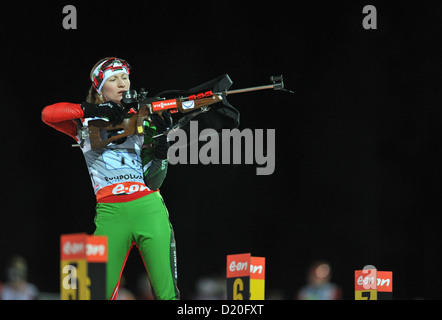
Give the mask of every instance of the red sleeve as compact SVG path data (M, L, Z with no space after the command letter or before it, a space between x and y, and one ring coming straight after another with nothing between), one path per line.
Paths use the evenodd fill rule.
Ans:
M42 121L53 128L70 136L76 140L77 132L77 125L74 120L82 118L84 114L80 104L62 102L50 105L44 108L42 112Z

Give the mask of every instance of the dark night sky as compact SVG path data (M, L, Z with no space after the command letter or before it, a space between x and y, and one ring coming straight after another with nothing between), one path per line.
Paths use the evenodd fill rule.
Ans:
M4 265L11 254L20 253L28 259L31 281L43 291L57 292L59 288L59 238L61 234L94 231L95 200L81 151L70 146L74 141L43 124L39 116L44 106L60 101L83 102L90 84L88 76L91 67L102 57L114 55L128 60L133 67L131 78L133 88L146 87L151 94L168 89L187 89L225 73L234 81L232 89L267 84L270 75L284 74L285 85L296 93L265 91L228 97L230 103L241 111L241 129L276 129L276 170L272 176L255 176L256 165L170 165L168 176L161 190L171 215L177 241L180 290L185 298L190 298L198 277L214 274L224 276L226 254L247 252L267 258L266 289L280 289L289 300L305 282L305 274L309 264L318 259L329 260L333 269L332 281L343 287L344 298L353 299L353 271L369 264L394 274L394 296L398 298L442 298L441 284L436 272L442 268L440 210L442 189L440 183L442 72L442 5L436 1L416 2L412 5L397 1L369 1L378 11L378 30L364 30L362 24L364 3L355 1L312 2L308 4L269 2L262 6L252 2L181 4L163 1L161 6L126 0L122 7L72 3L78 10L78 30L63 30L63 3L46 7L39 4L13 5L2 22L2 94L0 100L4 119L2 127L2 179L4 186L0 246L0 279L4 280ZM134 253L128 264L128 280L143 267Z

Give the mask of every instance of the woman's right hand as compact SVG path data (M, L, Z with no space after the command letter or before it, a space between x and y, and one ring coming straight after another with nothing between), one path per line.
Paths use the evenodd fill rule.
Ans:
M89 102L84 102L81 104L84 114L84 118L99 117L106 118L114 125L118 124L122 122L126 113L126 111L118 104L111 101L98 104L87 103Z

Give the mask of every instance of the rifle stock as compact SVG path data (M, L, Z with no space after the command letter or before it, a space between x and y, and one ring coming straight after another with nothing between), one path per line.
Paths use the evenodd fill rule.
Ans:
M152 113L156 113L161 116L162 112L166 110L170 110L174 112L178 111L184 113L190 112L215 103L220 102L222 98L221 94L215 94L215 95L194 100L190 100L183 98L174 99L145 104L139 107L138 113L124 119L122 123L114 125L104 120L92 120L88 122L88 132L92 150L98 150L104 148L110 143L116 140L132 135L144 135L144 120L150 121L149 115ZM107 131L119 131L123 130L123 132L106 139L103 139L102 130ZM164 103L168 101L172 101L172 103Z

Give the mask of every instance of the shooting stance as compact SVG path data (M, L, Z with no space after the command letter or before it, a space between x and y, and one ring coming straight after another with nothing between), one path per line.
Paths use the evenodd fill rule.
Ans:
M130 89L130 66L126 61L113 57L100 60L92 69L90 75L92 84L85 102L79 104L62 102L46 106L42 112L42 121L57 130L70 136L79 143L85 159L97 201L95 221L96 230L93 235L104 235L108 237L108 260L106 272L107 299L116 299L121 275L128 255L133 245L138 248L149 276L155 298L162 300L178 299L175 241L172 226L169 220L169 214L159 190L166 175L168 166L167 153L169 145L166 135L158 135L157 132L166 132L172 125L172 119L168 110L158 114L150 114L150 122L144 120L142 133L119 137L121 129L99 131L102 139L112 141L97 148L92 148L88 130L89 122L100 121L116 126L139 111L132 109L124 108L121 104L123 93Z

